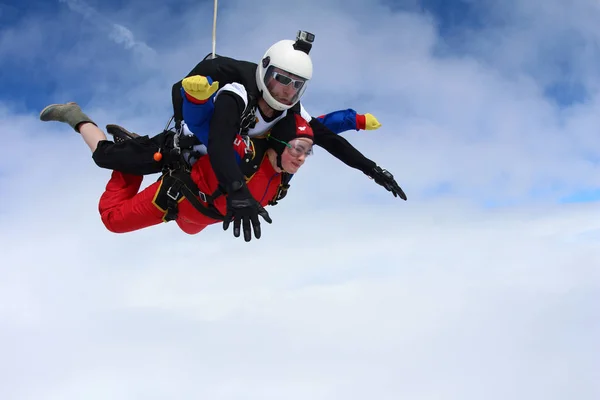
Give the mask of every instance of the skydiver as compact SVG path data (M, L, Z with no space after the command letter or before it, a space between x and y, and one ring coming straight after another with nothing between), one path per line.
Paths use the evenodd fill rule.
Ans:
M175 219L180 229L188 234L197 234L208 226L223 221L224 231L233 222L234 237L239 237L242 227L245 241L250 241L253 233L257 239L261 237L259 216L269 223L273 222L264 208L276 197L284 173L296 174L305 161L306 157L312 153L314 134L309 124L298 114L291 112L277 122L264 138L252 138L246 142L239 133L233 142L232 158L238 157L245 170L243 187L244 197L234 197L230 191L223 191L213 168L210 154L202 157L193 164L190 171L171 171L165 174L156 182L143 190L139 191L144 175L133 175L114 170L98 203L102 222L109 231L116 233L132 232ZM40 114L40 120L67 123L80 134L93 153L103 141L107 140L106 136L76 103L48 105ZM238 214L236 219L232 209Z

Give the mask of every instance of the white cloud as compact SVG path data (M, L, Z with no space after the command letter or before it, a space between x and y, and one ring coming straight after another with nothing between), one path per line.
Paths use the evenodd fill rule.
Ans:
M96 29L107 33L108 37L116 43L123 45L125 49L130 49L137 53L138 56L154 58L156 54L155 50L143 42L135 39L133 32L126 27L120 24L114 23L100 13L83 0L59 0L60 3L66 3L71 10L82 15L86 21L91 22Z
M598 182L597 166L587 159L598 156L595 75L586 58L576 59L591 95L580 105L562 109L542 94L547 71L523 56L542 38L555 36L554 17L515 7L504 30L484 30L467 38L465 54L434 57L434 49L440 42L430 17L367 6L365 1L297 3L292 14L287 3L225 3L219 13L217 53L257 60L270 43L304 28L315 33L315 78L304 103L314 115L350 106L377 115L384 127L375 132L349 132L344 135L367 155L394 173L410 200L401 202L356 170L349 169L320 149L293 180L289 197L270 211L274 224L263 224L263 238L248 244L216 225L196 236L185 236L172 223L125 235L113 235L102 227L96 206L110 172L94 167L86 146L68 126L37 121L38 109L25 113L11 103L0 104L0 192L0 240L3 244L0 292L0 399L123 399L138 398L301 399L400 399L594 399L600 396L597 380L600 329L596 304L600 301L600 224L593 217L599 204L556 204L556 197ZM170 85L210 51L210 5L163 17L178 27L156 38L156 15L140 14L134 5L120 11L121 19L108 27L127 26L112 39L126 47L145 43L157 53L155 60L143 59L129 69L116 69L119 59L95 64L90 98L64 97L78 84L66 81L54 95L56 101L79 101L98 124L120 123L143 134L160 132L170 112ZM95 37L86 37L67 58L107 51ZM596 24L571 25L584 38L595 38ZM481 200L492 198L514 205L487 209ZM68 1L81 15L97 14L84 3ZM453 189L443 196L430 195L431 189L445 182ZM522 35L509 35L510 26L533 26ZM571 12L592 12L580 3ZM251 24L257 15L264 24Z
M188 237L164 227L118 238L102 232L88 207L92 200L84 197L66 221L79 220L77 236L65 229L37 224L39 231L1 239L41 243L34 254L11 246L4 258L19 272L4 273L1 282L22 295L6 299L5 304L21 300L13 310L2 314L5 336L29 331L9 350L15 357L24 355L21 346L33 347L35 354L27 358L37 366L24 375L35 381L53 377L54 385L38 386L48 399L108 395L116 399L153 393L170 394L262 398L314 396L360 398L370 392L382 398L404 395L416 398L476 398L485 388L498 387L488 398L539 396L558 399L571 394L590 399L597 389L588 371L597 366L593 348L599 329L589 326L584 337L578 327L595 318L599 282L596 266L600 260L596 244L575 240L580 233L600 227L586 218L593 207L577 206L565 209L507 211L496 215L456 207L452 213L442 205L410 206L408 217L394 205L362 211L352 220L340 219L332 227L313 229L309 221L331 219L336 207L326 206L318 212L297 211L265 229L265 237L251 247L229 240L215 227L200 237ZM290 233L283 222L306 220ZM159 231L172 239L159 246L155 243ZM577 385L561 378L570 374L581 377ZM40 220L41 209L20 221ZM374 223L382 214L387 216L388 226ZM273 258L256 256L269 251Z

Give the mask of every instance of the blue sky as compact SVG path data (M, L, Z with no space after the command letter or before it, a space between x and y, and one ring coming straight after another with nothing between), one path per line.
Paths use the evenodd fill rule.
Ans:
M28 112L39 109L55 99L57 93L64 97L78 98L80 102L109 101L115 97L115 88L128 92L148 85L149 79L162 86L176 80L195 63L186 66L169 62L169 53L174 47L165 32L181 24L186 14L179 13L193 2L182 2L167 6L160 2L129 3L119 2L73 2L3 3L0 15L3 25L3 39L7 44L0 62L5 78L0 81L0 98L10 104L13 109ZM520 17L512 2L501 5L486 2L429 0L425 1L382 1L381 6L397 12L412 13L430 21L437 37L431 48L431 56L442 59L474 59L484 68L489 68L509 80L517 77L532 80L548 106L554 108L554 115L559 119L573 107L593 102L599 73L588 67L594 61L600 61L589 34L575 29L567 20L554 25L555 30L538 34L541 24L529 18L527 13ZM598 184L586 184L579 188L575 183L562 185L569 193L555 192L541 182L536 182L536 188L521 193L521 199L537 198L540 190L549 194L548 201L588 201L599 199L588 194L598 191ZM508 40L502 36L520 33L537 40L522 58L498 58L500 53L491 51L494 46L500 46ZM202 46L193 49L193 54L200 56L210 51L210 24L189 31L203 39ZM134 41L134 50L115 38L113 24L121 24L136 16L126 29ZM225 3L219 12L224 21L236 11ZM169 111L168 91L158 109L166 115ZM480 200L487 203L505 200L496 198L503 194L496 194ZM361 2L349 2L346 8L350 13L359 8ZM576 133L564 128L559 134L567 137ZM93 13L92 18L82 19L82 12ZM434 183L425 191L429 193L440 184ZM212 2L204 2L203 6L210 10ZM342 106L352 107L351 103L343 100ZM489 134L483 130L477 134L484 137ZM25 46L19 45L19 39L28 42ZM452 185L443 182L446 192ZM220 25L220 35L228 35ZM595 164L599 158L595 155L591 159ZM519 199L507 198L508 203ZM194 37L183 35L188 41Z
M54 93L64 90L79 98L89 99L94 91L92 76L102 82L108 81L126 87L140 78L133 74L128 74L125 78L121 72L136 64L135 55L116 43L112 46L89 46L99 32L109 32L111 28L107 23L119 23L115 15L119 6L118 2L94 4L90 3L103 18L94 23L82 19L81 14L71 11L65 3L57 1L48 2L40 1L33 5L32 2L3 5L2 10L8 9L6 18L2 17L4 37L13 42L13 46L7 46L7 55L2 58L2 70L12 79L1 79L2 98L28 109L39 109L48 103ZM109 69L96 64L105 62L109 59L113 67ZM27 43L26 47L19 45L20 39ZM63 57L74 57L65 61Z
M518 25L511 16L511 10L512 2L506 2L505 8L500 5L491 6L492 2L486 1L460 0L445 1L441 0L426 0L407 8L416 8L431 15L435 20L438 31L441 37L440 52L453 54L458 53L469 54L478 53L472 47L468 37L472 35L484 35L494 29L501 30L517 29ZM562 107L564 107L584 101L587 95L585 85L577 78L577 65L579 61L581 46L584 42L577 31L561 31L559 26L560 38L558 42L555 35L550 35L547 40L543 40L541 44L546 46L549 42L552 46L548 53L539 54L541 61L550 63L549 69L556 69L557 73L553 80L544 84L543 89L546 96ZM397 7L403 8L402 2L390 1L392 8ZM532 75L537 74L537 70L529 70ZM524 23L526 29L531 28Z
M0 3L0 241L3 245L0 285L0 392L1 400L174 398L239 399L366 399L555 400L600 398L600 386L591 371L599 371L600 223L597 216L600 196L600 114L599 8L594 0L546 0L468 1L306 0L220 1L216 52L256 62L270 44L304 29L317 34L312 56L316 72L302 102L313 116L348 107L375 114L383 126L375 131L347 132L343 135L365 155L392 172L410 199L405 203L319 148L296 176L285 200L269 210L274 224L264 224L262 239L247 244L216 225L195 236L184 235L172 223L118 236L105 230L96 207L111 172L96 168L82 139L65 124L39 122L38 113L48 103L75 101L101 126L114 122L146 135L160 132L171 115L171 86L211 50L212 1L56 1Z

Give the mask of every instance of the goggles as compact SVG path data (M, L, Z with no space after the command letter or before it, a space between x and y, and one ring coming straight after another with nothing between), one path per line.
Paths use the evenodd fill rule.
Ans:
M288 86L293 83L293 87L297 90L300 90L303 86L306 80L304 79L294 79L280 72L274 71L273 71L271 75L276 81L282 85L287 86Z
M299 157L302 155L309 156L313 154L312 144L310 146L303 142L297 139L294 139L288 142L283 141L275 138L269 135L269 138L285 145L293 157Z

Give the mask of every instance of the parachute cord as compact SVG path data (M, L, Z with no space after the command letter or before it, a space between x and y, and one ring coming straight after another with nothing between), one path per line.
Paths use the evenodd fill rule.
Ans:
M169 128L174 119L174 115L173 117L172 115L167 124L168 125L166 125L164 130L166 131L170 129Z
M213 21L212 42L212 57L213 59L217 56L215 56L216 50L216 32L217 12L217 8L218 0L214 0L214 6Z

